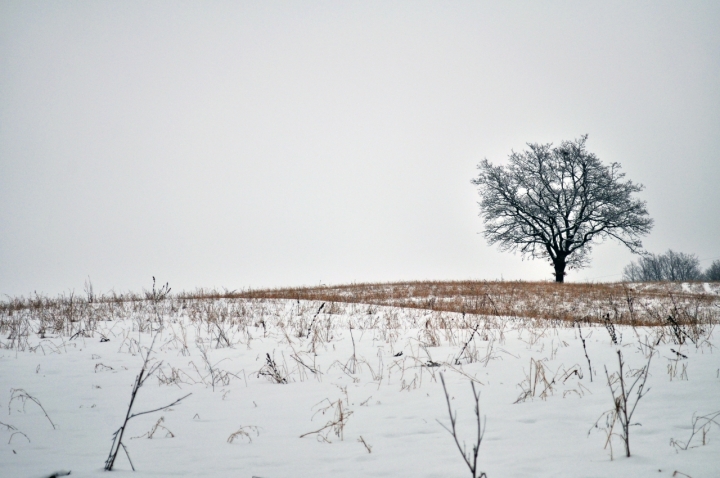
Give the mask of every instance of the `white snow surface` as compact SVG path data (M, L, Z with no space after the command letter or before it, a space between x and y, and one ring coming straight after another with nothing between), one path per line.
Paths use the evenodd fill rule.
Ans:
M171 408L131 419L124 440L136 471L121 450L112 475L139 477L181 476L236 477L464 477L471 476L450 434L438 422L450 424L439 373L444 375L457 417L460 437L471 449L476 426L470 376L477 382L486 430L480 449L478 468L490 477L720 477L720 426L711 424L703 446L701 433L694 436L687 451L671 445L671 440L688 441L694 417L720 411L720 359L711 327L698 343L677 344L670 329L617 326L620 345L613 344L604 326L583 324L582 329L593 370L592 383L578 329L567 323L510 318L463 317L459 314L400 308L334 304L330 314L317 312L320 303L276 300L246 301L244 309L248 322L199 321L181 313L166 316L150 359L163 365L139 390L132 412L160 408L191 392L191 396ZM100 322L90 336L32 336L25 350L0 348L0 477L47 477L60 470L72 471L71 477L109 476L102 468L129 405L131 389L154 333L137 331L142 322L131 318ZM648 349L639 343L655 344L647 386L651 390L638 402L630 437L632 457L626 459L620 438L612 437L612 456L603 431L592 426L613 405L605 374L618 372L618 349L622 352L629 375L647 363ZM516 404L533 359L541 363L555 382L545 398L536 395ZM325 440L314 434L299 438L326 425L335 409L321 410L339 400L348 417L341 438L329 429ZM260 374L268 353L289 383L278 383ZM463 321L480 326L463 354L459 355L473 330L451 325ZM22 389L41 403L50 420L37 403L16 398ZM146 436L162 416L163 420L151 439ZM244 426L248 436L229 437ZM212 375L201 353L203 349L213 367Z

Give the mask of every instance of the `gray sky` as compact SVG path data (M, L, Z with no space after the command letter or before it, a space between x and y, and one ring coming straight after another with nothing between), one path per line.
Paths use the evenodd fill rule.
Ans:
M552 267L541 261L526 261L485 244L472 177L481 158L501 162L528 142L558 142L589 133L588 148L605 162L620 161L629 179L647 186L641 195L657 225L644 244L651 253L672 249L708 258L720 257L720 2L367 2L41 2L4 0L0 2L0 294L81 291L88 276L99 291L148 288L153 274L176 290L218 286L230 288L423 279L552 279ZM591 268L569 275L567 280L614 280L633 256L612 242L596 247Z

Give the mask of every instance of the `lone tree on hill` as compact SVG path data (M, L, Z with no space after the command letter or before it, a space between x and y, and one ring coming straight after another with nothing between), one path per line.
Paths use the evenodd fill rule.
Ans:
M503 251L519 251L526 257L549 259L553 264L556 282L563 282L566 267L579 268L587 266L593 244L601 242L608 237L614 238L636 253L643 249L640 237L651 230L653 223L646 209L646 203L631 196L643 189L642 185L625 180L618 163L603 165L596 156L585 149L587 134L574 141L563 141L558 148L548 144L528 144L529 149L521 153L511 152L508 166L494 166L486 158L478 165L479 176L471 182L479 187L481 216L485 226L484 236L490 244L498 243Z

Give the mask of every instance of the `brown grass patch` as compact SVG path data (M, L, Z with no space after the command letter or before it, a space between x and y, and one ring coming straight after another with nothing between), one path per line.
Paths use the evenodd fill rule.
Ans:
M601 323L608 317L613 323L635 325L666 325L668 316L673 316L679 323L716 322L720 317L720 284L710 284L709 290L701 283L619 283L574 283L482 281L427 281L421 282L366 283L344 285L252 290L238 292L225 292L201 290L179 296L194 299L233 298L256 299L285 299L378 305L495 316L503 316Z
M184 313L194 321L200 320L212 324L222 324L231 317L248 313L249 301L284 299L324 303L323 314L335 314L344 310L341 304L361 304L370 307L385 306L477 315L573 322L638 325L660 325L697 326L720 323L720 283L577 283L478 281L426 281L420 282L367 283L342 285L233 291L200 289L167 296L150 307L152 301L147 292L88 296L62 295L54 298L37 295L28 298L14 297L0 303L0 332L6 340L4 347L22 350L27 346L27 337L32 332L44 338L46 334L59 334L73 338L91 336L100 322L131 319L136 321L140 331L164 317ZM218 342L223 340L222 328L218 327ZM437 326L442 330L453 325L442 323ZM262 316L255 319L259 325L265 324Z

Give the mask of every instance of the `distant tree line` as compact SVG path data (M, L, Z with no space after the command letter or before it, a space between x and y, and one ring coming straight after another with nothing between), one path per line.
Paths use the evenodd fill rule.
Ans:
M669 250L663 254L645 254L637 262L632 262L623 269L623 280L632 282L645 281L720 281L720 260L715 261L703 272L700 266L700 262L696 255Z

